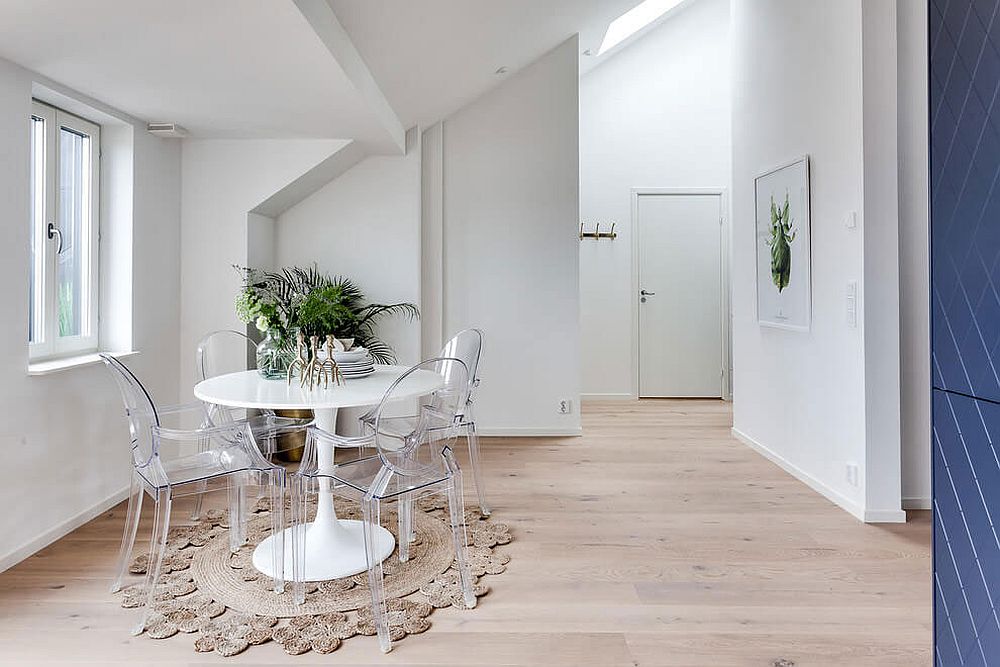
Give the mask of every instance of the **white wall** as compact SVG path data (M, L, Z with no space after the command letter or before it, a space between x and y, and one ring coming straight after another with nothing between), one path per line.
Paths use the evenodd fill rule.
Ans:
M248 259L248 213L263 201L332 154L346 142L336 140L184 140L182 149L181 262L180 382L181 400L190 400L195 379L195 349L202 336L216 329L241 329L244 325L236 319L233 303L240 286L240 276L232 265L246 266Z
M0 443L5 459L18 469L9 469L0 488L0 503L5 509L0 519L0 571L122 499L129 475L128 429L117 387L102 365L89 365L44 376L27 376L28 251L29 145L27 127L34 75L0 59L0 223L5 241L0 248L0 275L4 316L0 328L0 399L8 418L0 429ZM134 224L131 241L123 246L133 253L132 346L141 353L126 360L158 401L174 402L178 391L179 256L180 148L176 143L150 136L138 122L134 124L132 202Z
M885 289L885 284L872 284L879 274L864 271L865 225L895 225L894 219L863 219L875 203L865 201L863 185L879 181L874 173L864 173L866 109L863 98L862 1L829 2L821 0L734 0L732 5L733 121L733 276L734 432L858 517L899 521L898 492L895 506L870 506L865 487L898 485L898 421L895 440L870 441L864 394L886 380L882 368L866 377L865 338L876 341L878 331L866 331L865 308L857 328L848 327L845 314L845 292L848 281L858 280L863 305L865 296ZM807 334L759 327L754 311L755 263L753 180L757 173L807 152L811 158L812 291L813 297L812 329ZM877 447L881 463L887 448L896 448L896 476L880 468L874 478L864 466ZM872 346L867 353L899 356L898 339L888 335L884 347ZM862 483L855 487L847 482L846 464L859 464ZM850 211L858 212L859 226L851 231L843 222ZM877 247L894 264L893 248ZM897 287L898 274L883 277Z
M579 216L579 128L578 39L574 36L476 101L446 119L443 125L443 191L434 195L442 197L443 243L443 329L445 337L472 325L485 330L485 348L481 366L482 387L477 407L477 422L483 433L560 434L579 432L580 353L579 338L579 257L577 231ZM558 400L565 398L574 401L573 414L557 415Z
M420 305L420 191L421 183L419 131L408 132L408 148L406 156L370 156L330 183L279 216L275 226L275 257L277 266L308 266L315 262L321 270L351 278L362 288L370 302L385 303L410 302ZM420 322L397 317L384 319L379 327L379 336L393 346L400 364L413 364L420 360Z
M863 309L866 443L866 457L862 473L865 478L865 519L872 521L906 520L901 508L900 324L898 157L897 140L897 74L896 1L862 2L863 160L863 208L862 221L864 269L860 302Z
M595 221L604 229L614 220L619 237L614 241L580 241L581 343L583 354L582 388L585 395L630 396L633 389L632 342L632 242L630 192L634 187L729 187L731 177L729 23L729 0L698 0L582 77L580 88L581 217L591 230Z
M430 358L440 350L446 338L445 332L443 295L444 285L444 267L443 192L443 123L438 122L423 132L421 142L421 347L422 358Z
M927 7L924 2L901 2L897 4L898 48L898 100L900 291L902 450L902 494L904 507L930 509L931 488L930 369L928 219L928 160Z

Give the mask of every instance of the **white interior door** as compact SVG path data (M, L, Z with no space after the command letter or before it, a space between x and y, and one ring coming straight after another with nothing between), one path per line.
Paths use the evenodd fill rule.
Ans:
M721 194L639 194L637 198L638 298L639 335L638 340L639 397L721 397L723 393L722 242Z

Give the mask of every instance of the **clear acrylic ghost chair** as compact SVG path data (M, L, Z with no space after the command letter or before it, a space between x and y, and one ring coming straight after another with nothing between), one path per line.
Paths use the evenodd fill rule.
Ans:
M233 330L217 330L206 335L199 343L196 351L197 373L199 381L229 373L256 369L257 344L244 333ZM215 423L223 423L237 419L247 419L265 456L273 456L277 451L278 435L304 430L313 420L285 417L276 417L272 410L260 410L259 414L248 417L245 410L214 405L209 405L209 413Z
M217 330L205 335L196 348L196 368L198 381L229 373L256 369L257 344L244 333L233 330ZM208 405L209 415L214 424L219 425L242 419L247 420L253 432L254 438L265 457L269 459L281 451L279 447L282 435L303 431L313 420L276 416L272 410L260 410L258 414L248 416L245 410L216 405ZM202 507L202 499L198 498L192 514L193 519L199 518Z
M155 585L159 578L170 524L170 513L173 500L182 496L202 493L206 482L220 480L228 483L230 512L230 549L235 553L246 540L246 516L241 499L244 485L253 483L269 488L272 499L271 525L273 534L282 536L281 543L274 551L275 592L284 591L284 555L283 551L285 470L272 465L261 456L247 422L236 421L221 425L212 425L206 407L201 403L157 409L145 388L128 368L115 358L102 353L101 357L117 383L123 399L131 437L131 460L133 468L126 520L112 592L120 590L135 540L144 495L148 493L155 504L144 585L141 590L145 600L132 627L132 634L139 634L144 630L148 615L154 604ZM198 424L192 428L169 428L163 422L168 418L182 424ZM171 449L180 452L191 447L196 454L167 456Z
M387 390L374 413L374 428L368 437L377 450L376 455L333 466L328 470L319 470L317 450L324 447L356 446L357 438L345 438L311 427L307 432L306 450L300 470L292 477L292 532L293 592L296 603L304 602L304 555L309 532L301 527L306 523L309 496L317 493L321 482L329 484L335 494L358 499L362 510L372 607L380 648L386 652L392 649L384 590L382 561L377 558L376 530L384 501L434 492L447 494L458 571L466 607L473 608L476 603L465 548L467 543L461 470L454 457L452 446L460 429L462 412L469 391L468 374L464 362L454 358L437 358L422 362L408 370ZM394 405L404 401L414 374L432 372L441 375L443 386L419 400L412 429L380 428L383 415L388 420ZM398 559L407 561L409 540L398 540Z
M455 358L461 360L468 370L469 382L469 390L467 402L461 411L460 427L465 429L471 469L477 493L481 514L488 517L492 512L487 500L481 465L478 436L473 414L473 404L476 391L480 383L478 369L483 343L483 334L481 330L474 328L462 330L446 343L439 356L443 358ZM405 417L383 418L383 428L392 431L398 431L408 429L413 425L414 416ZM362 422L369 430L374 427L374 410L361 417Z

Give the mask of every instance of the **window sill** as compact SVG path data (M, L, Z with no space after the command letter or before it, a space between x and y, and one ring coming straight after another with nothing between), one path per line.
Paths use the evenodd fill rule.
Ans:
M41 376L60 372L80 367L101 363L102 361L98 353L90 353L81 355L28 363L28 376ZM138 350L137 351L113 352L107 353L116 358L121 359L139 354Z

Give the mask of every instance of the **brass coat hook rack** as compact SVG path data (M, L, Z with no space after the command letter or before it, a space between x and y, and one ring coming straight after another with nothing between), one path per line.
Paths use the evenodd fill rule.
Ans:
M585 231L585 225L581 221L579 235L580 240L587 238L598 240L603 239L609 239L613 240L617 238L617 234L615 230L616 223L612 222L610 232L600 232L600 223L595 223L594 231Z

